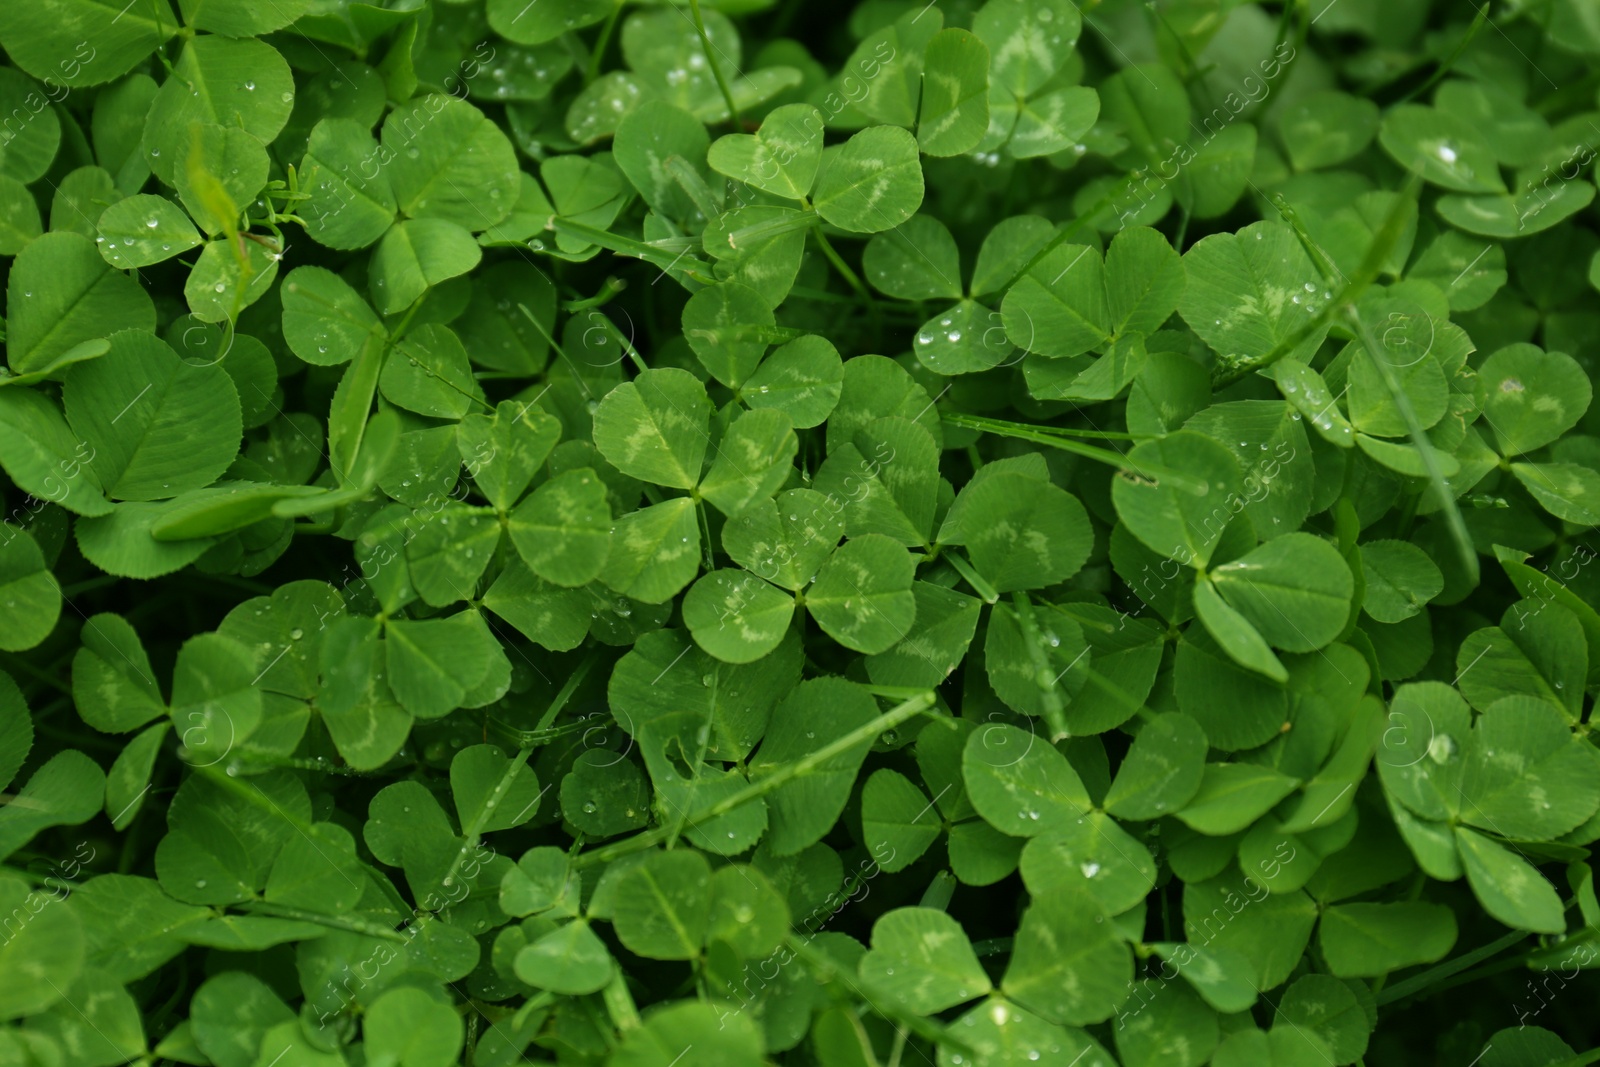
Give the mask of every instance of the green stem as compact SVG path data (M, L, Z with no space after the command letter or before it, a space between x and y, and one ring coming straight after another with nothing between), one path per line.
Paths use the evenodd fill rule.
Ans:
M412 320L420 309L426 298L426 293L412 303L397 326L391 333L386 344L386 348L393 348L404 336Z
M952 873L948 871L939 871L933 878L921 897L918 906L943 911L948 907L957 883Z
M623 0L617 0L610 15L607 17L591 53L585 74L585 85L592 83L599 75L603 57L618 22L624 6Z
M862 280L856 273L843 259L818 225L811 231L819 247L830 263L846 282L866 308L873 321L875 330L881 323L881 309Z
M722 213L722 201L698 170L683 157L674 155L668 158L663 166L667 176L674 180L706 219L713 219Z
M572 673L568 676L562 687L545 711L536 725L534 733L536 735L549 731L554 720L565 707L573 694L597 661L598 650L591 650Z
M1018 281L1046 259L1054 250L1067 242L1078 230L1087 225L1105 209L1111 206L1116 199L1130 191L1141 180L1134 174L1130 173L1115 187L1108 189L1088 210L1078 213L1073 221L1061 227L1051 239L1024 264L1011 275L1003 286L997 287L996 292L1008 291Z
M690 6L694 23L701 40L705 56L729 110L729 117L732 124L736 129L742 128L742 122L737 105L716 57L714 48L705 27L699 0L690 0Z
M1023 640L1035 670L1035 682L1040 692L1045 720L1051 731L1051 743L1070 737L1070 731L1065 719L1064 708L1056 683L1060 675L1053 673L1054 669L1043 649L1042 640L1031 602L1024 591L1015 591L1013 601L1023 636Z
M814 211L807 209L796 213L785 215L730 231L727 236L727 242L730 249L743 250L764 241L791 233L819 228L821 219Z
M72 689L68 684L40 669L23 657L13 653L6 652L1 660L9 669L22 672L68 696L72 696Z
M941 412L943 420L952 425L1045 445L1108 464L1135 476L1150 480L1165 480L1175 488L1197 496L1205 493L1208 487L1192 475L1145 462L1133 462L1126 455L1113 451L1079 443L1047 429L959 413Z
M488 723L498 734L519 747L526 747L538 748L575 733L580 733L593 728L592 724L582 721L570 723L543 731L533 731L517 730L497 720L491 719Z
M549 991L542 991L528 999L516 1012L512 1018L513 1026L521 1027L529 1016L550 1006L558 999L558 995Z
M704 559L705 567L708 573L716 569L714 554L713 539L704 500L696 498L695 506L701 530L701 534L704 547Z
M994 604L998 601L1000 594L990 583L979 574L976 570L960 553L950 551L945 554L945 559L950 563L973 590L988 604Z
M524 745L513 758L489 797L488 801L470 823L462 827L462 843L440 883L446 887L452 886L457 875L469 852L476 849L483 826L493 811L493 806L509 788L526 763L534 748Z
M1011 952L1014 944L1014 937L1001 937L974 942L972 946L975 954L980 957L1003 955Z
M309 836L311 831L310 824L298 819L280 806L251 782L229 775L213 764L202 766L189 764L193 773L205 777L215 784L243 799L263 812L274 815L302 834Z
M1422 96L1448 74L1488 22L1490 5L1485 2L1478 10L1475 18L1455 46L1426 81L1390 106L1398 106Z
M1072 439L1077 438L1140 443L1159 438L1148 435L1141 435L1120 431L1091 430L1073 427L1064 427L1019 423L979 416L962 415L958 413L951 419L965 419L970 428L990 430L1000 432L1005 428L1015 428L1038 434L1044 434Z
M83 593L107 586L113 585L122 580L118 576L108 575L102 575L97 577L63 587L60 592L63 598L70 599Z
M1332 320L1334 315L1354 306L1356 300L1378 277L1386 260L1405 231L1406 210L1420 186L1420 179L1415 172L1407 183L1369 247L1365 256L1355 272L1341 287L1339 292L1298 330L1261 356L1218 365L1213 371L1213 389L1220 389L1264 368L1286 356ZM1314 260L1320 263L1326 260L1317 247L1290 211L1285 217Z
M1527 931L1514 930L1499 939L1459 956L1436 965L1421 973L1384 990L1375 999L1380 1008L1420 992L1439 982L1451 977L1494 955L1526 939L1529 935Z
M686 819L682 828L686 829L712 820L758 798L763 797L795 779L807 776L829 761L926 711L934 705L935 697L931 691L923 691L920 695L905 701L871 721L841 736L814 752L767 775L717 802L698 815ZM653 847L668 840L675 827L659 826L614 843L581 853L573 859L572 867L580 869L610 862L622 856Z
M553 217L547 227L557 233L578 238L616 253L647 261L663 269L681 270L696 280L710 285L715 279L711 277L709 265L702 260L679 252L675 254L666 248L560 217Z
M853 968L841 967L835 959L811 946L808 937L791 932L786 939L787 946L813 973L819 982L826 985L836 981L841 982L877 1014L902 1026L911 1033L933 1043L953 1048L971 1055L972 1049L965 1042L936 1021L899 1007L895 999L879 988L876 982L856 974Z
M562 309L572 314L603 306L608 303L627 288L626 280L616 277L608 277L603 284L600 291L593 297L562 302Z
M927 691L916 687L887 686L883 685L860 684L860 688L874 695L895 700L904 700L913 698Z
M643 1022L627 984L622 968L614 968L611 980L601 992L610 1020L617 1030L624 1033L640 1026Z
M649 369L643 358L630 338L624 336L616 324L609 316L601 315L605 330L615 339L623 350L625 355L633 364L638 371L642 372Z
M1437 452L1422 426L1407 394L1400 384L1383 350L1352 304L1346 310L1347 319L1378 369L1392 400L1406 424L1410 440L1418 452L1467 574L1469 587L1476 585L1479 577L1479 566L1476 546L1464 522L1453 492L1443 476Z
M390 928L351 917L332 915L260 901L244 905L244 910L249 914L256 914L310 923L334 929L404 944L408 943L410 939Z
M905 1048L908 1030L902 1025L896 1027L894 1038L887 1067L901 1067L903 1053Z
M522 314L546 340L552 351L568 364L573 377L591 400L595 399L578 365L555 338L548 328L536 317L526 305L520 303L516 306Z

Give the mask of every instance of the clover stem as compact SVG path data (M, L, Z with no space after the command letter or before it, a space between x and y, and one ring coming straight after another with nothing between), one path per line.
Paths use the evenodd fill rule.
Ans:
M532 312L525 304L518 303L517 307L521 313L543 337L551 349L570 366L574 378L590 399L594 399L593 394L581 373L577 364L554 337L550 331Z
M953 875L948 871L940 871L934 877L924 892L917 906L943 911L947 909L957 883Z
M844 734L798 760L783 765L702 811L685 819L682 826L658 826L617 842L581 853L572 859L572 868L580 869L610 862L621 856L651 848L668 840L674 833L712 820L756 799L761 798L796 779L810 775L826 763L862 744L868 744L879 735L929 710L935 703L935 693L925 690L870 721Z
M960 553L950 551L945 557L973 590L988 604L995 604L999 599L1000 593L992 587Z
M246 912L320 925L329 928L404 944L409 943L410 939L388 927L345 916L331 915L320 912L258 901L244 905Z
M535 728L535 733L541 733L550 729L555 718L565 707L571 697L595 663L598 655L598 650L592 650L570 674L539 720Z
M420 309L426 298L426 294L418 298L410 305L399 323L391 333L388 343L388 347L393 347L403 338L411 322Z
M1013 592L1013 602L1023 637L1023 642L1035 669L1035 680L1040 692L1044 718L1050 729L1052 743L1072 736L1064 715L1064 707L1057 683L1066 670L1056 673L1044 649L1043 642L1031 602L1024 591Z
M1208 491L1206 485L1192 475L1145 462L1135 463L1122 453L1085 444L1061 435L1080 431L1067 431L950 412L941 412L942 420L952 425L1045 445L1116 467L1122 472L1143 479L1166 482L1176 489L1198 496Z
M810 945L810 936L791 932L785 940L786 947L807 966L820 983L827 985L836 980L841 981L851 993L860 998L877 1014L896 1023L918 1037L950 1049L973 1055L973 1049L961 1038L934 1019L914 1013L900 1006L896 999L880 988L876 980L854 973L852 969L842 968L834 958Z
M558 216L550 219L547 228L559 235L563 234L607 249L615 253L640 259L649 262L665 271L679 269L694 278L692 267L708 273L710 267L702 260L688 255L687 249L673 253L670 248L617 234ZM708 285L714 280L706 273L704 279Z
M1380 1008L1417 993L1443 980L1461 973L1480 961L1488 958L1526 939L1531 934L1524 930L1514 930L1500 938L1480 947L1431 967L1422 973L1395 985L1377 995L1376 1002Z
M585 85L594 82L599 75L599 68L624 6L623 0L617 0L610 14L607 18L593 47L585 74Z
M707 61L729 110L729 118L733 126L737 129L742 127L742 122L736 102L715 55L715 49L705 28L699 0L690 0L690 6L694 23L699 34Z
M867 309L872 319L875 331L881 328L881 309L859 276L843 259L823 232L821 227L817 226L810 230L824 255L857 296Z
M999 937L973 942L973 951L979 958L1007 954L1012 951L1014 943L1014 937Z
M469 852L475 851L482 828L492 812L492 804L483 807L470 823L462 826L462 843L440 883L445 887L451 886ZM533 746L525 744L511 760L490 795L491 799L498 798L508 791L513 782L523 769L533 750ZM542 796L542 792L528 807L535 807Z
M68 696L72 696L71 686L53 675L40 669L27 659L14 653L6 652L3 656L3 661L8 669L20 671Z
M1283 203L1276 204L1313 261L1327 273L1330 269L1342 282L1340 289L1321 309L1298 329L1263 355L1219 364L1212 374L1214 390L1234 383L1288 355L1330 322L1336 314L1354 307L1356 300L1382 273L1384 264L1407 229L1407 210L1421 185L1420 173L1413 172L1373 239L1356 271L1347 280L1306 231L1292 211L1285 212Z
M1489 20L1490 5L1485 4L1478 8L1477 15L1449 53L1439 64L1427 80L1406 94L1392 106L1399 106L1410 102L1431 90L1442 78L1446 76L1469 47Z
M606 315L601 315L605 330L611 334L618 342L627 357L634 365L637 370L641 372L649 369L643 358L629 337L625 337L612 319Z
M625 1033L638 1027L643 1023L636 1005L626 983L626 978L620 967L613 969L612 978L602 990L602 997L612 1024L621 1032Z
M889 1059L886 1067L901 1067L903 1053L906 1046L908 1031L904 1025L898 1025L896 1029Z
M570 314L603 306L608 303L627 288L626 281L616 276L611 276L606 279L598 293L592 297L562 302L562 308Z
M704 550L704 560L707 573L716 569L712 536L708 516L706 512L704 499L697 497L695 503L697 514L701 528Z
M1470 584L1476 585L1479 575L1477 550L1459 509L1455 497L1443 475L1436 450L1421 424L1407 393L1402 387L1381 346L1352 303L1344 308L1346 321L1368 352L1407 428L1410 441L1419 454L1428 479L1456 546Z

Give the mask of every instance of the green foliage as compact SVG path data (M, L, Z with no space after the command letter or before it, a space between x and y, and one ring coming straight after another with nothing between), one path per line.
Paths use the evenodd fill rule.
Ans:
M1600 329L1595 157L1600 26L1585 3L962 0L404 0L18 0L0 5L0 260L6 266L0 440L0 1055L4 1067L511 1067L855 1067L1285 1067L1416 1062L1544 1067L1592 1062L1600 781L1591 710L1600 682L1600 421L1591 410Z

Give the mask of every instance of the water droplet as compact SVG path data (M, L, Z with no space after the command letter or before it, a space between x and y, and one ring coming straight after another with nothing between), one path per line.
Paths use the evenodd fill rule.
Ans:
M205 879L201 879L196 881L195 888L199 889L203 889L207 886L207 882Z
M252 81L246 81L243 86L246 91L254 91L256 87L255 83Z
M292 640L299 640L303 638L304 634L303 630L298 627L292 628L289 635Z

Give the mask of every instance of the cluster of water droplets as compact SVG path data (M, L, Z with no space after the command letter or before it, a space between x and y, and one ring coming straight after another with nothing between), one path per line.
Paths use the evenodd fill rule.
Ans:
M942 316L935 325L932 321L920 330L916 338L917 345L926 347L941 341L951 344L959 344L963 337L963 332L951 316Z

